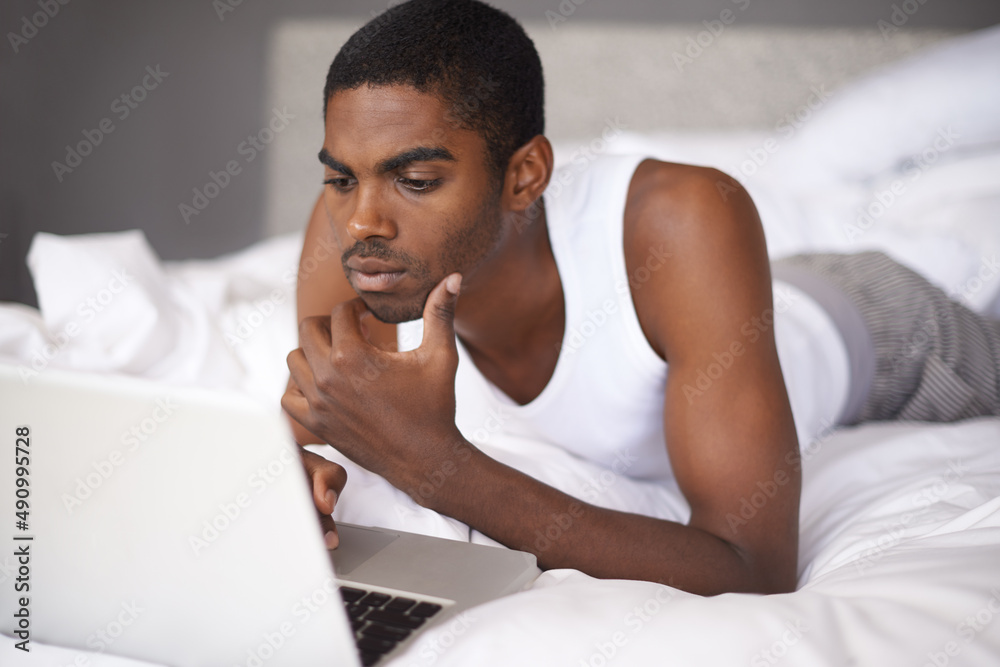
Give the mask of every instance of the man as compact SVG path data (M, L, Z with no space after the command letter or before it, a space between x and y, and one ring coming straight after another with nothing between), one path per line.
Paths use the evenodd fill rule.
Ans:
M330 240L343 252L340 265L333 258L299 286L300 347L288 356L291 379L283 402L300 444L329 443L354 462L382 476L422 505L452 517L511 547L534 550L542 568L573 567L598 577L654 580L705 595L734 591L773 593L795 590L800 480L797 433L771 326L755 325L773 314L772 281L762 228L753 203L736 181L715 170L635 158L603 158L557 196L543 194L553 174L552 148L543 135L541 67L532 43L509 15L472 0L411 0L374 19L346 43L330 67L325 90L324 189L309 223L302 256ZM797 257L781 265L782 274L828 313L845 356L835 411L843 422L877 418L951 419L999 412L1000 328L947 299L924 280L878 253L848 257ZM507 405L514 416L505 431L542 438L604 465L629 447L643 460L626 474L674 477L692 510L686 524L604 509L580 501L492 459L475 446L465 393L476 392ZM347 479L343 468L307 451L302 453L331 548L338 542L330 515ZM760 482L781 479L753 521L732 522ZM544 551L532 546L536 532L572 508L572 525ZM398 351L396 324L422 319L422 340L416 349ZM907 335L929 318L939 323L934 342L906 350ZM706 388L700 377L721 358L729 361ZM430 495L414 491L435 474L446 481ZM456 382L463 386L456 415Z

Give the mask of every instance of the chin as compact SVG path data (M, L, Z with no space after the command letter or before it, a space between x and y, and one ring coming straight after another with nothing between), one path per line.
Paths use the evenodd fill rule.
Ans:
M423 315L423 304L426 300L426 295L419 303L413 302L405 303L386 295L362 295L363 300L376 319L387 324L397 324L414 320L421 319Z

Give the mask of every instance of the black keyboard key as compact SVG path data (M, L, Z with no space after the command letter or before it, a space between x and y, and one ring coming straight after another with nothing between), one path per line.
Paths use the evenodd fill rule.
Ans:
M349 618L353 620L361 620L371 609L371 607L356 605L347 605L346 610Z
M413 617L391 611L373 610L366 617L367 620L386 624L387 625L402 628L414 629L423 624L426 618L418 617Z
M362 635L368 636L368 635L400 642L411 634L412 630L407 628L401 628L387 625L377 622L370 622L361 632Z
M366 595L366 591L359 589L343 586L345 587L340 587L340 592L342 597L346 603L353 603L360 599Z
M409 611L409 615L426 618L432 616L439 612L442 608L442 606L437 604L422 602L413 609Z
M356 642L363 665L374 665L386 654L390 652L416 629L425 623L426 619L441 611L442 605L424 602L401 596L397 597L382 593L344 586L340 590L351 624L356 636Z
M418 603L417 601L409 598L401 597L395 597L382 608L386 610L403 613Z
M376 637L370 636L364 636L357 641L358 648L365 652L382 654L387 653L397 646L397 642Z
M373 607L379 607L392 598L391 596L383 593L374 592L370 592L363 598L356 603L359 605Z

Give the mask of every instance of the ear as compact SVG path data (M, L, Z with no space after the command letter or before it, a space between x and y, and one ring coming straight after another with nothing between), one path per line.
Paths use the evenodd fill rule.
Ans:
M550 142L542 135L537 135L516 150L509 161L505 178L504 199L504 209L512 211L523 212L541 197L551 177L553 169L553 152Z

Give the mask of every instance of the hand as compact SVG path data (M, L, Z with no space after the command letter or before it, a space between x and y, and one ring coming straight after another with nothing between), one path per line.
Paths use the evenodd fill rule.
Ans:
M312 488L313 500L318 513L327 548L332 549L339 547L339 538L336 527L331 515L347 481L347 472L343 467L315 453L299 448L302 463Z
M421 347L405 353L377 349L364 335L363 320L372 315L360 298L338 305L329 318L315 317L304 319L300 326L301 347L288 354L288 364L296 391L285 392L281 405L292 418L363 467L383 476L391 483L409 493L441 468L455 465L454 459L468 460L470 447L456 428L454 382L458 361L453 320L461 278L460 274L450 274L429 293L423 313L424 335Z

